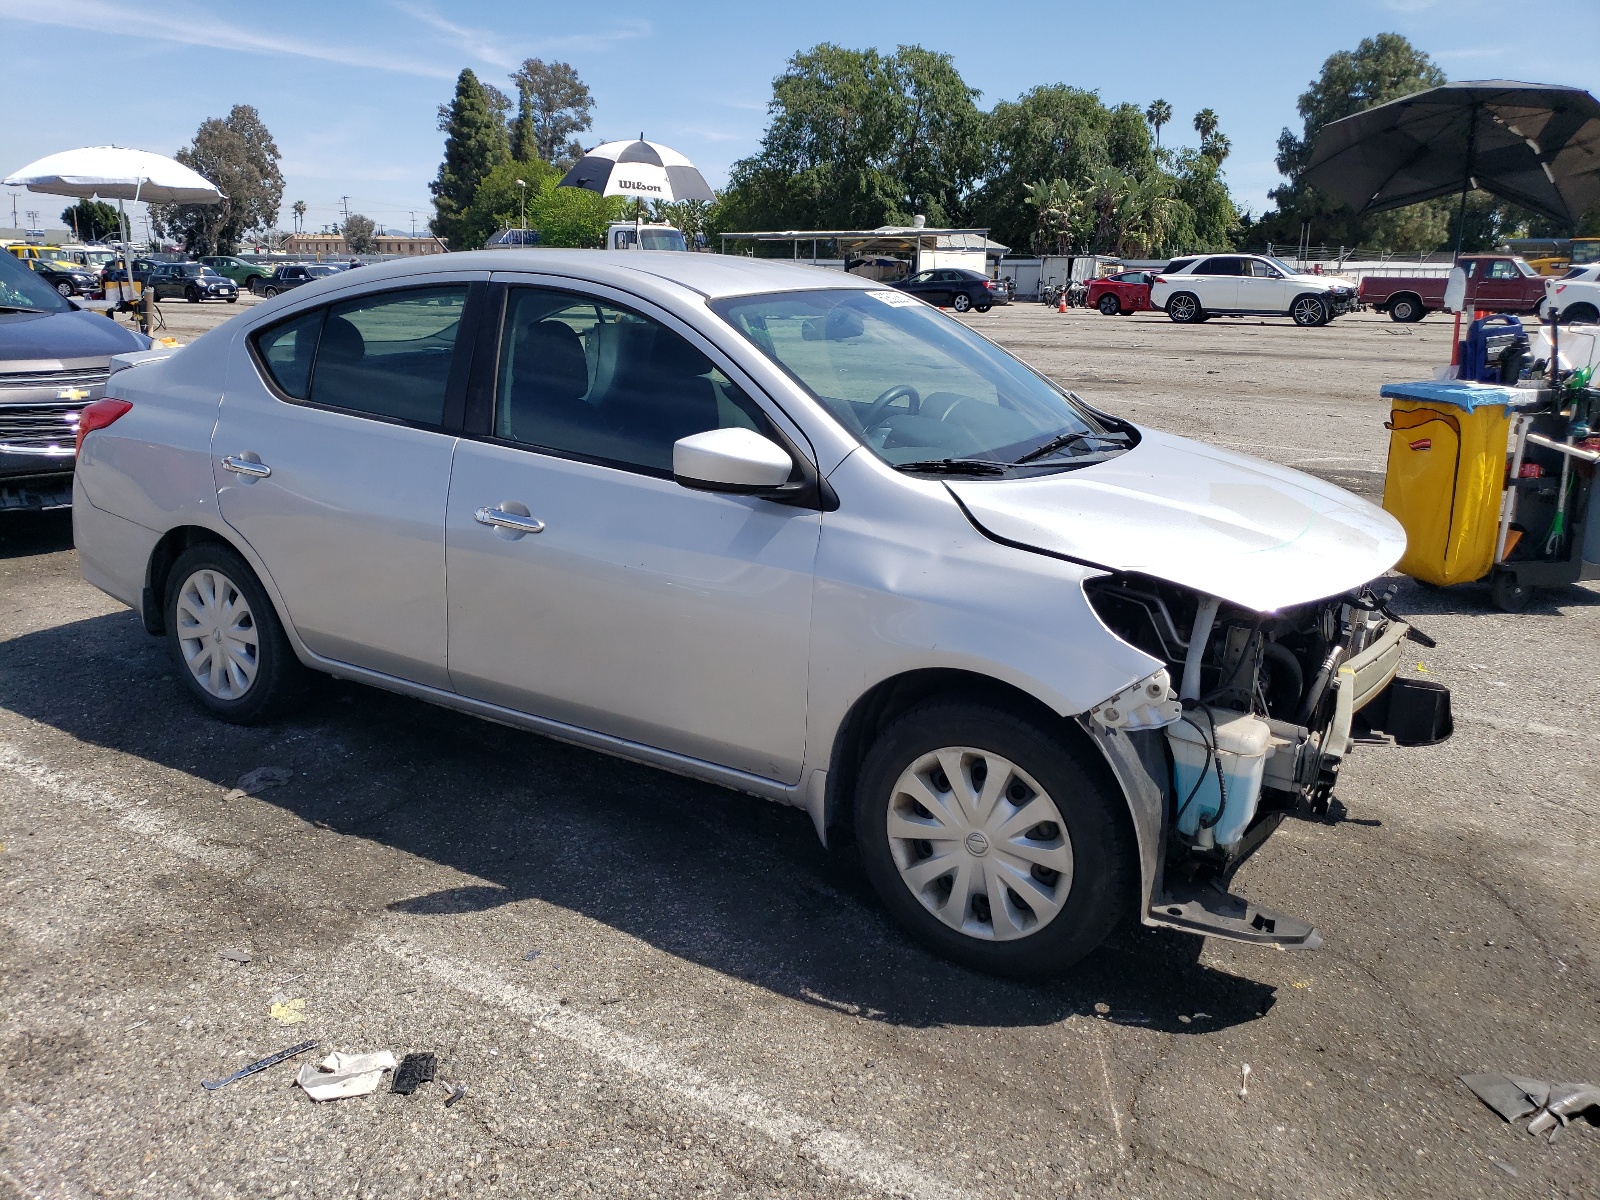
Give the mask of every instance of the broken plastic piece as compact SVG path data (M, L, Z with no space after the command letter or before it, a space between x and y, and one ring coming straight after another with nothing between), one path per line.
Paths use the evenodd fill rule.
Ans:
M444 1102L447 1108L452 1106L462 1099L467 1093L467 1085L451 1085L440 1079L439 1084L451 1093Z
M305 1001L302 997L272 1002L268 1011L271 1018L286 1026L304 1023L306 1019L305 1008Z
M237 799L256 794L271 787L284 784L292 780L294 773L291 769L276 767L259 767L240 777L235 787L226 794L226 799Z
M436 1054L431 1053L408 1053L401 1061L392 1081L391 1092L404 1095L410 1095L420 1086L435 1079L437 1064Z
M1509 1123L1532 1114L1526 1130L1531 1136L1548 1132L1552 1142L1560 1129L1580 1117L1600 1127L1600 1087L1585 1083L1552 1083L1495 1073L1460 1076L1462 1082L1488 1106Z
M1090 718L1105 729L1122 729L1129 732L1161 728L1174 723L1183 712L1172 686L1168 672L1162 669L1124 689L1091 709Z
M241 1068L230 1075L218 1081L202 1081L202 1087L209 1091L213 1091L239 1079L263 1070L316 1047L318 1042L311 1040L296 1045Z
M252 959L252 954L248 951L230 948L219 951L219 957L225 960L241 964L249 963Z
M386 1051L357 1055L333 1052L319 1063L307 1063L299 1072L296 1082L313 1100L321 1101L365 1095L377 1090L384 1072L396 1069L397 1063L392 1053Z

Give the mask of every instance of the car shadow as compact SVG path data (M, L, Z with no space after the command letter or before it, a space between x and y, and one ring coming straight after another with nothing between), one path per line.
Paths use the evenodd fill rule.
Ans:
M898 1025L1044 1025L1078 1014L1174 1033L1197 1033L1254 1021L1274 1004L1274 987L1202 963L1200 939L1129 924L1064 980L1023 984L973 973L923 951L888 920L850 851L825 851L805 813L358 685L329 681L306 710L271 728L238 728L205 717L186 694L161 642L146 635L133 613L121 612L60 625L0 643L0 705L82 740L229 788L260 765L289 768L291 779L256 796L321 827L375 842L462 872L477 882L421 894L383 894L383 882L362 878L345 899L353 906L444 918L534 899L583 914L671 954L804 1002Z
M70 508L47 511L12 511L0 512L0 560L20 558L69 550L74 546Z

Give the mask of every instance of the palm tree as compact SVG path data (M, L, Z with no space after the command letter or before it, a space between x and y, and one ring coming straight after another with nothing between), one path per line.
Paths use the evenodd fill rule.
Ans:
M1202 139L1201 154L1210 158L1220 166L1231 151L1231 141L1226 135L1219 132L1213 132Z
M1154 130L1157 150L1160 146L1160 132L1162 127L1172 119L1172 106L1163 99L1158 99L1149 105L1144 114L1147 121Z
M298 234L301 230L303 219L307 211L307 204L302 200L297 200L292 206L292 211L294 215L296 231Z
M1216 132L1219 122L1216 114L1211 108L1206 108L1199 111L1194 118L1193 125L1203 142L1208 139Z

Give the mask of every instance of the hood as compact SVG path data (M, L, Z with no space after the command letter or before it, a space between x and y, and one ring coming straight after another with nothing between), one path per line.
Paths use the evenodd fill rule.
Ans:
M1318 274L1298 273L1287 277L1291 280L1310 285L1340 286L1353 289L1358 285L1348 277L1330 274Z
M1332 596L1369 581L1393 565L1405 549L1405 533L1387 512L1333 485L1292 470L1190 440L1140 428L1141 444L1116 458L1090 467L1031 479L947 482L948 487L980 530L1000 540L1104 568L1154 576L1261 612Z
M150 344L148 339L97 313L83 310L35 316L24 314L0 319L0 373L17 369L6 364L18 360L72 360L90 358L108 359L113 355L146 348Z

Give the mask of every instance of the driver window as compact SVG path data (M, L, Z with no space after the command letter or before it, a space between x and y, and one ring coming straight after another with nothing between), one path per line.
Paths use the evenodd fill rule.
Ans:
M1250 260L1252 275L1257 278L1275 279L1280 277L1279 273L1269 264L1261 260Z
M908 282L917 284L929 282L934 278L934 271L926 271L920 272L912 276Z
M1488 277L1494 279L1514 279L1518 277L1514 265L1508 261L1500 260L1492 264Z
M697 348L658 322L630 310L571 293L541 288L516 288L510 294L501 342L494 435L506 441L670 477L673 444L683 437L717 428L742 427L770 436L772 426L751 399Z

